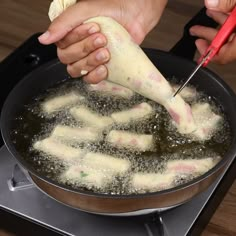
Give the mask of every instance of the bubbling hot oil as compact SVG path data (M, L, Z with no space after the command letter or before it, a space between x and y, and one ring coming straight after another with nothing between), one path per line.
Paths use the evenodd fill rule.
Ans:
M100 96L98 91L88 92L86 85L83 81L69 79L48 90L43 94L36 97L33 102L26 104L24 108L14 122L15 128L12 132L12 139L18 151L37 173L63 185L69 186L75 189L98 192L108 194L119 194L128 195L132 193L141 193L144 191L135 189L130 185L130 181L133 174L138 172L147 173L163 173L167 162L173 159L200 159L209 157L214 158L218 161L217 157L223 157L228 149L231 142L229 126L224 116L211 98L199 93L198 101L210 103L216 113L221 115L224 118L220 128L210 140L203 142L198 142L179 134L171 123L169 116L162 106L139 95L135 95L131 99L127 99L109 96ZM83 123L75 120L71 115L68 108L62 111L56 112L51 115L44 114L41 110L41 103L52 97L66 94L71 91L75 91L86 98L82 104L97 113L107 116L114 112L130 109L135 105L143 102L147 102L153 107L154 111L152 115L142 120L123 125L113 125L112 129L129 131L141 134L152 134L154 138L154 151L140 152L136 150L125 148L118 148L111 145L105 141L105 137L111 128L105 129L102 134L102 141L78 143L72 143L72 147L84 149L87 152L98 152L129 160L131 163L131 168L123 175L117 176L110 181L109 184L99 188L87 186L78 181L69 180L62 177L67 168L74 164L60 160L44 153L36 151L32 146L36 141L41 140L49 136L53 129L57 124L78 127L83 127ZM196 176L189 175L187 176L178 176L172 186L187 182ZM113 178L108 172L104 172L107 178Z

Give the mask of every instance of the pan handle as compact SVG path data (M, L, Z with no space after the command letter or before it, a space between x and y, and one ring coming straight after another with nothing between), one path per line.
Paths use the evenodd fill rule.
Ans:
M196 50L195 42L197 38L197 37L190 35L189 30L192 26L196 25L200 25L208 27L216 28L219 25L214 20L206 15L206 8L204 7L184 26L183 35L181 39L171 48L169 52L175 55L186 58L187 59L193 60Z
M16 76L17 78L21 78L35 69L35 67L39 66L57 57L56 50L56 46L54 45L48 45L46 46L39 43L38 38L41 34L42 33L36 33L29 38L19 47L3 60L0 64L0 70L1 76L6 70L7 72L7 77L11 79L11 80ZM12 68L13 66L14 64L14 68Z
M139 216L140 223L142 222L147 232L147 235L150 236L169 236L168 232L167 232L165 224L162 218L161 211L157 211L148 215Z

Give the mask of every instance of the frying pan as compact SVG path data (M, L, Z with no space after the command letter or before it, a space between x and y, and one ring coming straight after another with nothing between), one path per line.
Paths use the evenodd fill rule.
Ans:
M27 170L30 176L38 188L56 200L72 207L80 209L89 212L100 214L125 215L149 213L154 210L167 209L185 203L201 192L208 188L223 171L227 163L236 153L236 99L235 95L229 86L218 76L206 68L200 70L191 83L200 90L215 98L219 106L221 106L229 122L230 128L232 132L232 142L230 147L225 155L217 165L205 174L189 182L167 190L152 193L124 196L117 196L100 194L86 191L75 190L69 187L65 187L38 173L34 169L20 154L12 141L10 134L13 128L13 122L15 118L24 105L33 97L39 94L47 88L64 79L68 76L64 65L60 64L57 60L53 60L35 70L23 78L10 93L3 106L1 117L1 131L5 144L12 155L25 170ZM178 79L185 78L190 74L196 65L194 62L175 56L170 53L152 49L144 49L147 55L165 77ZM189 29L192 25L199 24L211 27L215 27L218 25L205 15L206 8L203 9L185 25L183 37L171 50L172 53L190 58L193 58L195 50L194 42L195 38L189 35ZM52 50L48 47L47 54L50 54ZM41 47L39 44L34 50ZM47 58L47 55L42 56Z
M48 88L61 81L67 77L66 67L57 60L53 60L30 73L16 85L9 95L3 107L1 119L1 130L4 141L9 151L16 159L28 172L34 183L44 192L55 199L69 206L90 212L102 214L115 214L136 212L140 213L147 212L151 209L160 209L173 207L188 201L196 195L208 188L221 173L230 158L236 154L236 99L235 95L229 86L224 81L211 71L206 69L201 69L191 83L201 91L214 98L225 114L229 122L230 128L232 132L232 142L230 148L222 159L213 169L201 176L189 182L167 190L157 192L142 194L133 194L128 196L103 194L82 190L76 190L57 183L39 173L27 162L14 145L10 134L13 129L15 117L18 115L24 105L32 98L40 94ZM196 64L193 62L173 55L167 52L151 49L144 49L147 55L165 77L178 79L185 78L191 73Z

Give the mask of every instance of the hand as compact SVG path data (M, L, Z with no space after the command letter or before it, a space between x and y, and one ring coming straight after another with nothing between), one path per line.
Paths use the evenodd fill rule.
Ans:
M47 32L38 38L42 44L47 44L56 43L58 47L58 56L62 63L67 64L68 73L73 77L77 77L81 75L81 71L84 70L90 72L83 78L90 83L96 83L107 77L107 70L104 64L108 61L110 56L108 50L103 47L107 44L105 36L101 34L99 26L91 23L83 24L83 22L92 17L97 16L107 16L111 17L121 24L131 35L134 41L139 44L143 41L144 38L158 22L166 4L167 0L150 0L146 1L140 0L131 0L127 1L123 0L81 0L75 5L70 7L52 22Z
M236 5L236 0L205 0L205 5L207 9L208 7L208 9L224 13L229 13Z
M231 11L236 5L236 0L225 0L213 1L205 0L205 4L207 8L209 8L207 11L207 15L212 18L221 25L223 24L228 16L228 14L227 13ZM218 32L217 30L209 27L206 27L197 25L190 28L190 33L191 35L199 37L201 39L196 40L196 44L197 48L201 55L205 54L206 51L209 46L210 43ZM213 61L220 64L226 64L235 60L236 60L236 40L235 33L231 33L233 34L229 37L229 39L222 47L212 60ZM215 2L217 3L215 4L211 4Z

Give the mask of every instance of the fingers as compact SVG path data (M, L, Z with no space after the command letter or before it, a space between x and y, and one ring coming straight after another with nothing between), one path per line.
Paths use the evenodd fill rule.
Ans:
M98 14L100 10L96 5L97 4L90 4L89 7L87 2L80 1L76 4L68 8L57 17L51 24L46 32L42 35L39 38L40 43L47 45L50 44L57 42L70 32L75 28L80 25L86 20L94 16L98 15Z
M198 36L197 37L205 39L209 41L212 41L215 36L216 36L217 32L217 30L216 29L203 26L199 26L197 25L190 28L190 34L194 36Z
M61 40L57 44L57 53L59 58L61 62L68 65L67 68L69 74L73 77L77 77L82 76L87 73L89 73L83 77L87 82L92 83L97 83L106 78L108 73L107 68L103 64L107 62L110 57L109 53L107 49L103 48L107 43L106 37L100 33L99 34L100 28L97 24L93 23L87 23L79 26L74 29L69 33Z
M73 78L81 76L83 73L81 75L81 71L86 71L90 72L92 71L99 66L104 64L109 61L110 56L108 50L104 48L100 48L91 53L86 57L67 66L67 70L68 72ZM102 76L104 74L102 73L98 74Z
M67 35L57 43L57 46L62 49L63 49L77 42L81 41L86 38L95 33L96 33L100 32L100 28L98 24L92 23L87 23L79 26L74 29Z
M209 46L209 43L205 40L201 39L197 39L195 43L198 50L201 55L204 55L206 51Z
M215 61L220 64L226 64L235 60L236 60L236 39L235 34L233 34L231 40L226 43L221 49L214 59L214 61Z
M108 72L107 68L105 67L107 66L101 65L96 68L97 69L92 70L89 74L83 77L84 80L89 83L94 84L98 83L103 80L107 78Z
M205 4L207 8L218 11L226 13L230 12L236 5L236 0L205 0Z
M226 64L235 60L236 60L236 38L234 33L231 38L219 51L214 57L212 60L213 61L219 64ZM196 46L199 51L200 55L204 55L206 51L209 46L209 43L205 40L201 39L197 39L199 40L196 40Z
M201 26L200 26L197 25L190 28L190 34L194 36L195 36L209 40L212 40L216 34L217 32L218 31L212 28ZM223 13L218 12L210 10L207 10L207 15L214 19L217 22L221 25L224 23L227 18L227 15Z
M196 46L200 54L203 55L206 53L207 48L208 48L210 43L214 38L216 35L218 31L215 29L207 27L197 25L190 28L190 33L191 35L199 37L201 39L196 40ZM236 43L235 34L232 34L226 43L219 51L214 57L212 60L213 61L220 64L225 64L230 62L236 59ZM221 25L224 23L227 18L227 14L222 13L211 10L207 10L207 15L211 17L217 22Z
M228 15L224 13L211 10L207 10L206 12L208 16L215 20L215 21L221 25L224 23L228 16Z
M58 57L62 63L67 64L71 64L82 59L86 57L97 49L105 46L107 42L105 36L99 33L95 34L94 34L83 40L79 42L73 44L63 49L58 47L57 49L57 53Z

